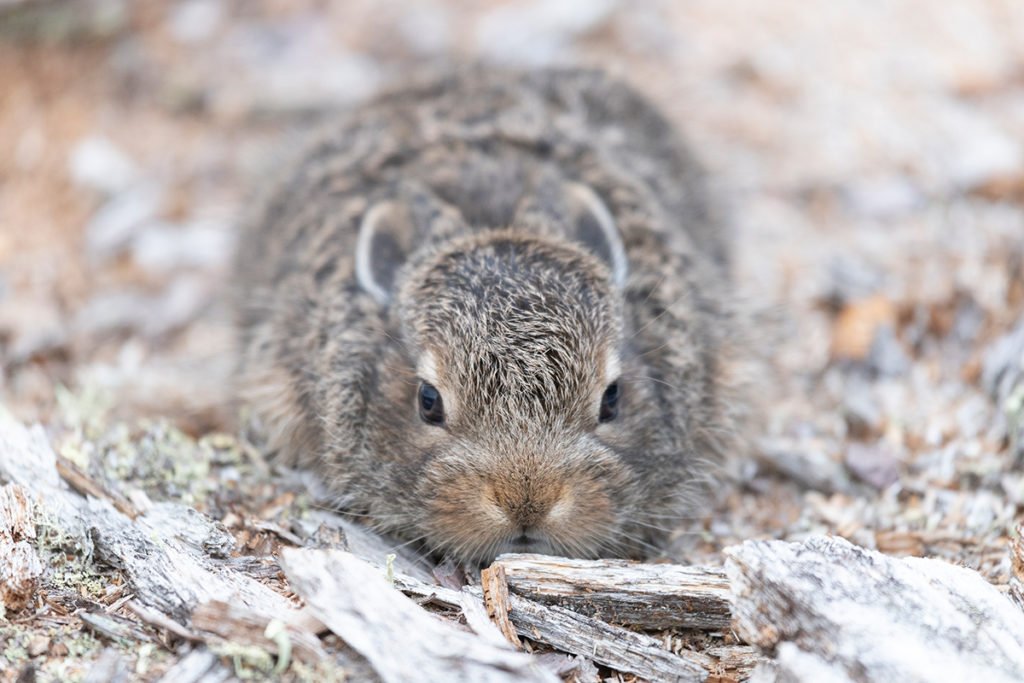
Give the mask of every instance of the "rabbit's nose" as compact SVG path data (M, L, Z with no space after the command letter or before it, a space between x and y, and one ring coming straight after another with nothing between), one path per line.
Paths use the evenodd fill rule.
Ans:
M563 487L554 483L534 478L529 480L517 482L518 485L510 486L507 482L500 486L494 486L495 501L508 521L510 527L521 530L524 535L531 536L535 530L544 526L552 511L563 497Z
M547 501L526 495L520 500L512 501L504 506L504 511L510 522L514 526L522 529L522 535L528 539L531 533L535 528L543 524L555 501Z

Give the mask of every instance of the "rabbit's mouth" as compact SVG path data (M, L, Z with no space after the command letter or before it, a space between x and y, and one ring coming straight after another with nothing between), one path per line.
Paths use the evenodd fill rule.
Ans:
M553 545L544 535L531 531L527 531L507 541L498 548L496 555L507 553L523 553L546 554L554 554L554 549Z

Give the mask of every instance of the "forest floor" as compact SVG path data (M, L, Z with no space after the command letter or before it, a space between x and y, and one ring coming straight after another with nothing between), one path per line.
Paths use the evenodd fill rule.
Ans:
M595 64L631 81L676 120L707 167L736 234L737 282L751 310L758 353L771 361L750 389L766 413L750 458L734 464L735 479L705 516L681 531L670 559L683 564L722 565L722 549L748 539L800 540L825 532L889 555L936 557L971 568L1003 590L1012 576L1008 546L1024 510L1024 131L1024 4L1013 0L977 0L971 3L749 0L499 2L495 0L295 2L279 0L6 0L0 9L0 404L22 424L41 423L56 454L128 500L184 502L223 524L245 556L264 557L317 531L303 522L317 503L303 486L283 483L246 440L230 395L232 335L224 300L235 233L247 204L288 146L341 107L361 102L414 65L477 60L526 68L552 63ZM50 557L44 590L31 604L0 619L0 681L12 681L30 665L43 681L86 676L98 659L147 680L159 677L176 659L170 647L136 647L83 628L82 604L115 606L126 591L116 569L64 551Z

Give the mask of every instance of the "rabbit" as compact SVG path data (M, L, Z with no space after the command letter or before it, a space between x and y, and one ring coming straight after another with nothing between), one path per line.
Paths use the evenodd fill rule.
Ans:
M649 557L657 554L681 521L699 515L723 458L739 440L728 367L740 350L732 301L730 235L711 200L703 171L666 118L631 87L592 69L552 69L522 73L478 67L417 79L333 119L263 203L242 234L236 268L240 390L265 434L269 448L290 464L313 469L341 507L382 531L467 562L486 562L503 552L532 552L577 557Z

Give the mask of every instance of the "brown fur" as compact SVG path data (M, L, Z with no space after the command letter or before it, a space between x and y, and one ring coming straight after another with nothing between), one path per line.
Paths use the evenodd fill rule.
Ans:
M735 332L728 305L727 239L711 215L699 171L671 127L634 91L593 71L550 71L529 75L473 70L413 84L348 115L314 145L242 240L238 280L243 352L241 378L275 449L296 463L318 467L343 506L382 528L466 559L482 560L515 549L581 556L649 554L681 520L696 513L709 476L734 434L724 381ZM445 426L429 425L418 417L417 389L424 379L438 388L445 405ZM598 411L606 386L619 379L622 394L618 418L599 424Z

